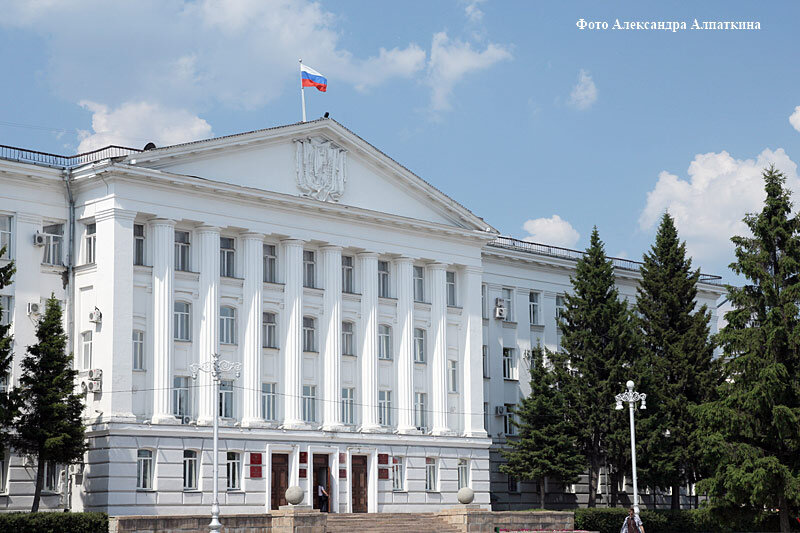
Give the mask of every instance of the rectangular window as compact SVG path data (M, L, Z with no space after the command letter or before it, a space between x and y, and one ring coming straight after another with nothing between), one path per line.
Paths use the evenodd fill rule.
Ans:
M503 305L506 310L506 321L514 321L514 312L513 305L514 301L513 296L513 289L509 288L504 288L501 290Z
M8 461L6 457L6 450L0 447L0 494L7 493L7 480L8 476L7 473Z
M469 487L470 482L470 478L469 459L459 459L457 467L458 479L458 489Z
M557 351L562 351L562 332L559 323L562 315L566 310L566 306L565 299L563 295L556 295L556 341Z
M219 325L220 329L219 334L220 338L219 340L220 344L228 344L233 345L237 343L236 334L236 311L233 307L223 306L220 309Z
M8 392L9 388L9 373L4 375L0 375L0 394L4 394ZM0 486L0 492L2 492L2 486ZM3 450L0 447L0 454Z
M189 303L177 301L174 304L174 340L179 341L191 341L190 318L190 314L191 308Z
M457 361L453 360L447 360L448 390L449 393L454 393L458 392L458 368Z
M316 268L315 251L303 251L303 263L304 267L303 274L303 283L305 287L314 288L316 287Z
M84 371L92 368L92 347L93 343L92 341L93 335L92 331L86 331L82 333L82 344L83 366Z
M47 492L58 492L59 487L60 469L55 461L44 461L44 479L43 490Z
M427 432L428 427L427 420L427 397L426 393L415 392L414 397L414 424L416 428L423 432Z
M487 433L491 433L490 430L490 418L489 405L486 401L483 404L483 415L484 429Z
M516 434L516 427L514 423L515 418L514 411L515 405L511 404L505 404L506 415L504 415L504 433L508 436L512 436Z
M44 253L42 263L49 265L62 265L62 249L64 224L53 224L43 227L43 234L45 238Z
M226 461L226 487L228 491L241 490L241 456L239 452L227 452Z
M392 491L405 491L405 478L404 457L392 457Z
M302 408L303 420L307 422L317 422L316 409L316 386L312 385L303 385Z
M390 279L389 261L378 261L378 297L390 298Z
M132 335L133 347L133 370L144 370L144 332L139 330L134 330Z
M341 347L343 355L355 355L354 344L354 322L342 322L342 347Z
M220 237L220 277L235 277L235 238Z
M446 271L446 284L447 306L457 306L456 291L456 273L451 271Z
M0 296L0 325L9 325L12 320L12 312L13 300L11 296Z
M379 344L378 359L388 360L392 358L392 350L391 327L384 324L378 325L378 339Z
M96 260L96 223L86 224L85 247L85 264L93 264Z
M261 408L262 418L267 421L273 421L277 419L276 401L277 397L276 388L276 383L262 383Z
M150 450L139 449L137 453L137 489L144 490L153 490L153 452Z
M488 345L482 345L482 352L483 374L483 378L490 378L490 364L488 354Z
M529 317L531 325L540 325L540 310L539 293L532 291L529 294Z
M424 267L420 266L413 266L413 286L414 300L417 302L425 302L424 285Z
M391 391L385 390L380 390L378 393L378 423L383 426L391 426L392 422L391 409L392 411L391 395Z
M219 384L219 413L220 417L228 419L234 419L234 399L233 380L221 380Z
M352 256L342 256L342 293L354 293L354 261Z
M511 476L508 476L507 488L509 493L518 493L520 492L519 483L518 479L515 478Z
M482 319L489 319L488 298L488 289L487 285L483 284L481 286L481 292L482 314Z
M263 281L273 283L277 282L277 253L275 245L267 244L263 244Z
M518 379L516 356L516 350L513 348L503 348L503 379L515 380Z
M342 422L347 425L353 425L355 422L354 410L355 405L354 398L354 388L342 388L342 397L341 401L342 405Z
M269 348L277 348L277 327L276 314L271 312L264 312L262 316L262 347Z
M198 487L198 455L196 451L192 450L184 450L183 455L183 490L196 490Z
M189 377L181 376L175 376L173 379L173 413L183 424L188 423L191 418L190 391Z
M425 490L429 492L435 492L437 489L437 469L436 458L426 458L425 473Z
M133 229L134 236L133 263L135 265L145 265L145 226L142 224L134 224Z
M179 231L175 230L175 271L190 271L190 232L186 231Z
M414 328L414 363L426 363L426 331L421 328Z
M0 253L0 259L11 259L11 253L12 243L11 236L12 236L11 229L11 223L12 217L7 215L0 215Z
M306 352L316 352L316 320L312 317L303 317L303 350Z

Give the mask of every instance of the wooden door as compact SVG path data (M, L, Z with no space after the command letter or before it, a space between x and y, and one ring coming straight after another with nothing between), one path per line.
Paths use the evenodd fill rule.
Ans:
M280 506L287 505L285 493L288 488L289 464L289 458L288 454L277 454L273 453L271 461L271 510L278 510Z
M367 489L368 485L367 470L367 456L355 455L351 457L352 465L351 471L352 493L352 513L364 513L368 512L368 508Z

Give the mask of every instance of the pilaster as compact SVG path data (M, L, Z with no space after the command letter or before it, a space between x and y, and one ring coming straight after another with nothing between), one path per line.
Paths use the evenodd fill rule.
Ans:
M402 257L395 260L397 279L397 313L398 327L397 382L398 428L399 433L417 433L414 423L413 385L414 365L413 353L414 349L413 342L413 262L411 258Z
M154 359L153 372L154 387L153 394L153 423L178 423L171 408L173 364L173 299L174 267L174 220L156 219L150 223L153 255L152 260L152 322L153 326L152 337L152 351Z
M377 254L366 252L358 255L361 298L361 323L359 329L361 340L360 360L362 373L361 378L361 394L362 402L361 431L368 432L381 431L381 427L378 423L377 414L377 387L378 377L377 373L378 341L377 335L378 305L378 258Z
M447 423L447 343L446 339L447 317L446 292L446 265L439 263L435 263L428 266L431 277L431 315L433 346L432 363L432 406L433 434L449 434L449 429Z
M284 382L285 394L283 427L288 428L302 428L308 426L301 418L302 374L302 332L303 280L302 276L303 264L303 241L295 239L288 239L283 241L285 262L284 308L283 327Z
M202 363L211 360L213 354L218 352L219 307L220 245L220 228L211 226L202 226L197 229L199 245L199 321L199 329L197 355L197 362ZM214 388L211 374L207 372L198 372L198 401L199 407L198 424L205 425L213 423L214 403Z
M465 267L463 276L462 293L463 310L462 314L464 338L464 358L461 364L464 396L463 404L466 412L464 416L464 433L468 436L485 438L487 433L483 426L483 402L482 339L482 310L481 293L482 271L481 267Z
M262 425L263 419L260 410L260 400L262 365L262 331L261 327L262 315L263 259L263 235L258 233L245 233L241 235L243 243L243 298L244 302L242 316L244 320L243 353L243 403L242 426L251 427Z
M342 289L341 248L337 246L326 246L321 248L321 255L323 266L323 285L324 289L323 304L324 327L322 349L324 383L323 384L323 430L334 431L342 427L340 401L342 348L341 344L342 302L341 293Z

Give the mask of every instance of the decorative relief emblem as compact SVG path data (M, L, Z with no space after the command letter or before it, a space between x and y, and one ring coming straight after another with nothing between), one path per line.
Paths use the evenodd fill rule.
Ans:
M302 195L324 201L338 201L344 192L344 188L346 180L346 151L328 140L319 137L296 140L296 161L297 183Z

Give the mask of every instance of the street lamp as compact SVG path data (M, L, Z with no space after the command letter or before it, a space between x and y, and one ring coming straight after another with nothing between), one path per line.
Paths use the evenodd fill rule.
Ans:
M219 354L213 353L211 361L206 361L202 363L193 363L189 365L191 371L193 380L196 380L199 371L210 373L212 377L214 393L213 406L213 497L211 511L211 521L209 524L209 530L213 532L221 530L221 524L219 520L220 509L218 498L218 468L219 412L219 393L220 373L225 372L234 371L237 379L240 375L241 363L224 360L219 360Z
M631 443L632 465L633 497L633 502L634 512L639 515L639 501L637 481L636 453L635 442L634 408L636 402L641 401L641 409L646 410L646 394L640 393L634 391L634 382L630 380L626 382L627 391L615 396L616 402L616 410L623 410L623 402L628 402L629 408L630 423Z

